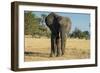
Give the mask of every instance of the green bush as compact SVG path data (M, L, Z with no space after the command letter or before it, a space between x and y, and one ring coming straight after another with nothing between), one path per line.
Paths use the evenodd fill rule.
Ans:
M25 29L24 33L25 31L25 35L32 35L32 37L42 37L43 36L50 37L50 33L47 29L47 27L45 27L44 22L43 22L46 16L47 15L42 15L41 18L37 17L33 12L29 11L24 13L24 19ZM42 24L43 24L43 25L42 26Z
M86 39L90 39L90 35L88 31L83 31L83 33L80 29L76 28L75 29L71 34L70 32L69 37L71 38L75 38L84 39L88 40Z

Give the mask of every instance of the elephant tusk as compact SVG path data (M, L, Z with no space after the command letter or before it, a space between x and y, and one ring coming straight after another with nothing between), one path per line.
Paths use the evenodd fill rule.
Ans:
M59 37L61 37L60 31L59 33Z

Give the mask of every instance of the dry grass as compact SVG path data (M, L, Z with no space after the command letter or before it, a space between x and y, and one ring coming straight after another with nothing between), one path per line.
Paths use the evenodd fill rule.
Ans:
M90 57L90 44L89 40L81 39L67 39L66 46L66 51L65 49L66 52L64 56L58 57L49 57L50 53L50 39L44 38L38 38L40 39L36 38L25 38L25 61L35 61L50 60L58 60L73 59L85 59Z

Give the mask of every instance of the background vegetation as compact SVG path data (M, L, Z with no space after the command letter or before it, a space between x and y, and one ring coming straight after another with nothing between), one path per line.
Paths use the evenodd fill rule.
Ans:
M25 31L25 35L30 35L35 38L46 37L50 38L48 37L50 37L50 31L45 24L45 17L48 15L42 14L41 17L35 16L37 15L33 13L35 12L27 11L29 12L25 12L24 16L25 28L24 33ZM80 30L77 26L74 31L72 31L69 35L70 38L77 38L81 39L85 38L86 39L90 39L90 35L89 31L81 31L81 28Z

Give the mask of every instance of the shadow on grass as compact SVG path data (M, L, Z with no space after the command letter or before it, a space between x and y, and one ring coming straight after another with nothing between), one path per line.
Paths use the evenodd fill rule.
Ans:
M64 56L59 56L61 57L71 59L77 59L90 58L90 49L84 49L70 48L66 48ZM39 52L35 51L34 52L28 51L26 51L24 52L25 56L32 57L37 57L46 58L50 58L50 53L43 52L37 51ZM51 56L51 58L52 58L52 57Z
M28 52L26 51L24 52L25 56L29 56L40 57L49 57L51 55L48 53L36 52Z

